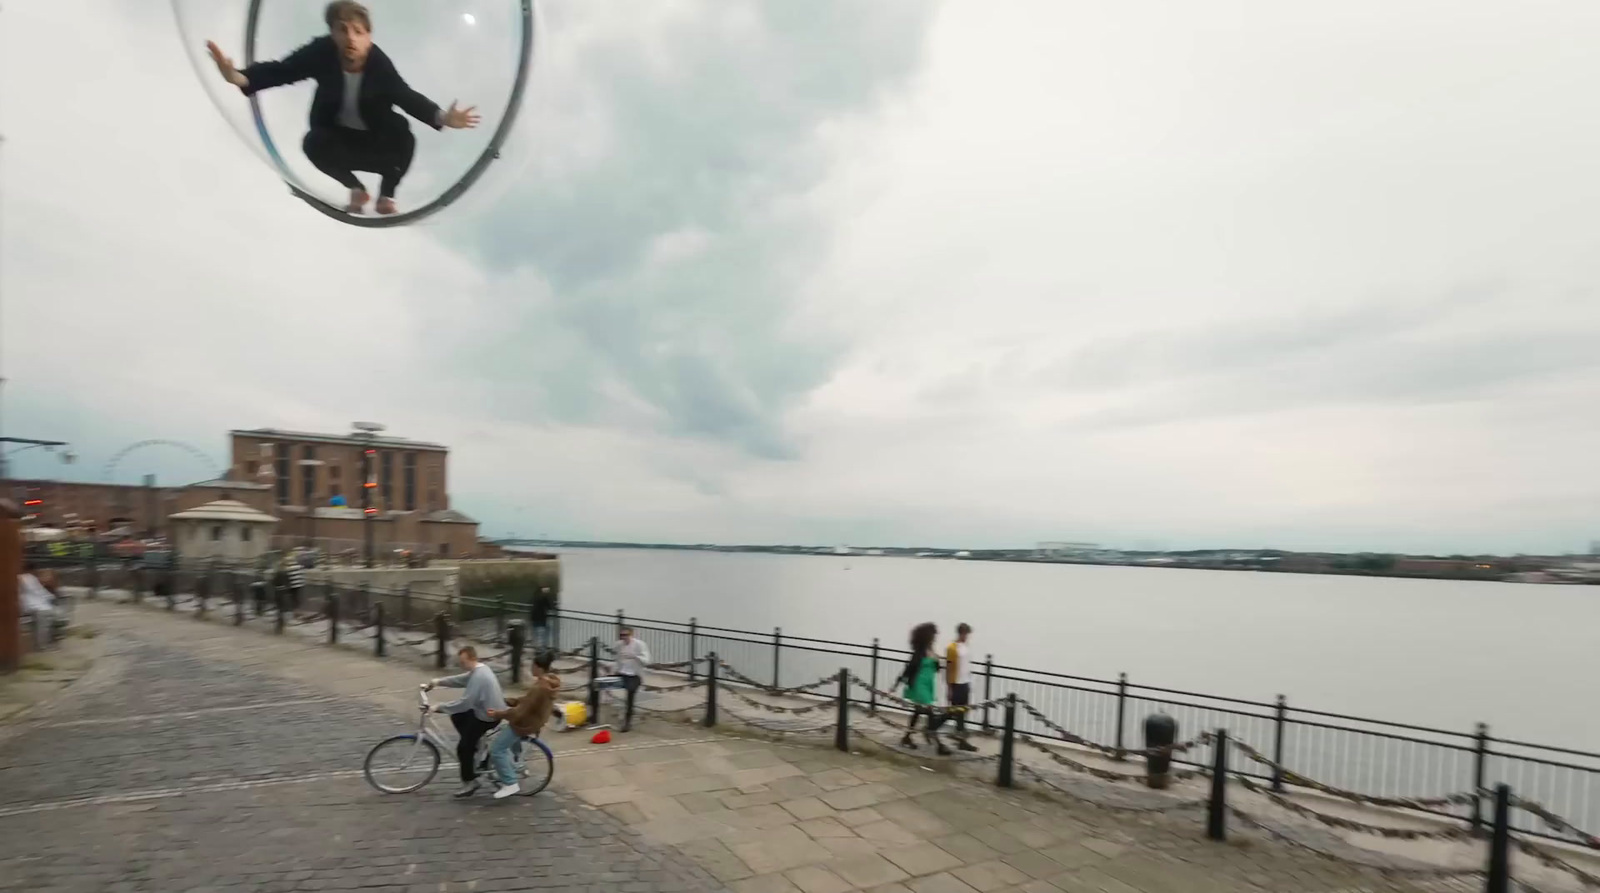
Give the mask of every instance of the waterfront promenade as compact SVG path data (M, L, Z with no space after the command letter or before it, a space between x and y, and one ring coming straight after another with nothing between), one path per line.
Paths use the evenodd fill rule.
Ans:
M935 766L841 753L813 743L741 739L659 719L609 745L590 745L587 734L551 735L559 766L552 789L531 799L454 801L446 775L415 795L379 796L360 777L360 761L370 743L414 721L414 684L434 671L399 659L381 661L358 652L160 610L98 601L82 604L77 621L101 631L96 661L76 684L4 726L0 748L0 888L23 890L587 890L632 893L691 890L923 893L1097 891L1392 891L1477 889L1472 880L1394 878L1237 830L1226 845L1207 841L1193 812L1127 812L1033 791L1005 791Z

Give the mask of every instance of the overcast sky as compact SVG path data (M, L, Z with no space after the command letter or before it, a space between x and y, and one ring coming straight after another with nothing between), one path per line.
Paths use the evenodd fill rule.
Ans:
M224 461L229 427L343 431L354 419L386 422L394 434L451 444L453 501L493 534L672 541L1029 545L1047 539L1165 547L1230 546L1428 551L1572 551L1600 536L1600 224L1599 3L1346 0L1337 4L928 0L550 0L534 92L496 174L435 224L370 232L332 222L293 199L207 98L165 3L10 0L0 14L0 366L5 434L72 441L81 461L64 468L36 449L17 457L15 473L99 481L116 451L145 438L182 440ZM428 9L477 9L481 37L413 20L419 0L373 0L377 36L412 84L442 102L504 93L506 0L433 0ZM483 135L419 131L419 156L400 201L413 207ZM117 480L204 478L203 463L157 447L118 463ZM237 13L210 11L187 24L239 54ZM280 142L294 159L308 93L289 93Z

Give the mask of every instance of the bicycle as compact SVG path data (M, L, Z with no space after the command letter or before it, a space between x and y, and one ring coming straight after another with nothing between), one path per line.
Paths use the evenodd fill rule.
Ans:
M417 733L396 735L379 742L369 752L364 762L364 774L369 784L383 793L407 793L415 791L429 783L438 772L441 762L441 749L451 750L433 725L431 707L428 698L429 684L423 684L418 687L421 716ZM542 763L536 759L531 767L525 758L518 763L522 796L531 796L544 790L553 778L554 768L553 754L547 745L538 737L523 737L521 742L542 756ZM486 765L490 743L495 734L513 734L503 721L480 739L473 762L481 768ZM411 769L419 774L414 782L389 783L383 767L389 759L399 760L397 771L402 774Z

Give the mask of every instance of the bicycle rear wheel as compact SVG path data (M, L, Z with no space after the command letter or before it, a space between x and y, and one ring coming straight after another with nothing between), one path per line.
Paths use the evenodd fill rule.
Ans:
M528 774L520 780L520 796L531 796L544 790L553 778L554 770L553 754L545 743L537 738L524 738L524 765Z
M384 793L408 793L419 789L432 780L439 768L441 760L438 748L430 741L413 734L395 736L380 742L369 751L364 763L364 774L370 785Z

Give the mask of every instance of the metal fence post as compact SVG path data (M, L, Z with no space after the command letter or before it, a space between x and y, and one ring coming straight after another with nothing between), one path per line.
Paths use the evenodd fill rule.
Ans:
M136 567L133 573L133 602L142 604L145 579L145 570L141 567Z
M195 578L195 585L197 604L195 615L196 619L205 619L208 607L208 600L210 593L210 581L208 573L203 572Z
M521 672L524 644L524 626L519 620L511 624L509 635L511 665L510 680L513 684L521 682Z
M620 639L621 630L626 626L626 622L623 610L619 608L616 612L616 634L615 638Z
M589 643L589 671L588 694L588 706L590 721L594 722L598 717L600 696L597 684L599 663L599 643L598 636L591 636Z
M1475 748L1472 792L1473 798L1472 813L1470 821L1473 831L1481 831L1483 819L1483 798L1481 792L1484 786L1486 775L1486 766L1489 744L1489 729L1486 723L1478 723L1475 734Z
M1503 783L1496 785L1493 823L1488 863L1486 893L1510 893L1511 885L1510 854L1510 807L1511 791L1509 785Z
M717 725L717 701L718 671L719 661L716 652L711 652L708 656L708 664L706 694L705 714L701 724L708 729Z
M697 618L692 617L689 623L689 677L692 682L697 679Z
M239 626L243 624L245 619L245 602L237 571L229 571L230 591L234 604L234 625Z
M781 649L781 629L775 626L773 634L773 679L772 686L774 689L781 687L779 658Z
M275 626L275 634L283 634L285 627L287 607L287 593L281 589L273 587L273 595L276 609Z
M176 576L172 571L168 570L163 576L163 581L168 611L175 611L177 598L176 595Z
M872 643L870 668L871 676L871 681L868 694L868 712L873 715L877 715L877 697L876 688L878 680L878 665L880 654L880 640L875 637Z
M385 656L386 646L384 630L385 626L385 618L384 603L380 601L374 607L374 623L375 631L374 642L375 656L381 658Z
M850 673L848 668L841 668L838 675L838 696L835 746L839 751L848 752L849 748L848 738L849 718Z
M986 734L990 732L991 728L990 712L993 699L992 691L993 673L993 654L987 654L985 662L985 673L984 702L982 720L982 731Z
M1125 760L1124 733L1128 680L1126 673L1119 673L1117 685L1116 724L1115 735L1115 749L1114 760L1119 761Z
M1007 695L1005 700L1004 723L1002 734L997 784L1002 787L1014 787L1014 760L1016 713L1016 698L1014 693Z
M330 645L337 645L339 640L340 594L337 588L330 587L330 591L326 597L326 612L329 624L328 631L328 641Z
M441 611L435 615L435 631L437 639L436 652L436 668L443 669L447 662L446 656L447 646L450 630L449 625L449 619L446 613Z
M1288 709L1285 695L1279 694L1276 699L1275 714L1274 754L1273 755L1274 765L1272 773L1271 788L1274 792L1279 793L1283 792L1283 777L1285 729Z
M505 597L496 597L496 643L505 642L507 618L507 605Z
M1225 729L1218 729L1214 734L1213 746L1212 787L1208 807L1207 835L1211 840L1222 841L1226 840L1226 784L1229 740Z

